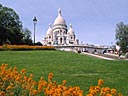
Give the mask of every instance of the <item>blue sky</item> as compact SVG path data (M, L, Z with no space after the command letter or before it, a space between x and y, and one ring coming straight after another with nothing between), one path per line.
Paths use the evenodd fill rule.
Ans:
M23 25L24 28L28 28L32 33L32 39L33 37L33 24L32 20L34 16L36 16L38 20L36 28L36 41L38 41L42 42L42 40L45 36L47 30L49 26L49 23L53 24L54 21L57 16L58 8L61 8L62 14L62 15L66 21L66 25L67 23L68 27L71 22L77 38L79 39L80 43L82 42L84 43L95 44L110 45L112 41L114 44L115 40L115 32L116 24L122 21L126 24L128 24L128 0L0 0L0 4L2 4L4 6L9 7L15 10L18 15L20 16L20 20L22 21Z

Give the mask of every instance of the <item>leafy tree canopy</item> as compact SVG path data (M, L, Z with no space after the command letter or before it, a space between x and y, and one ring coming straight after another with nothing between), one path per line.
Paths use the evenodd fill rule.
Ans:
M13 44L22 44L23 42L23 37L22 28L22 24L17 13L12 9L7 7L5 7L0 4L0 44L8 43Z
M24 44L30 45L34 44L32 43L31 32L28 28L24 28L22 31L24 35L23 41L24 39Z
M123 23L124 22L121 22L117 24L116 27L116 35L117 45L119 45L120 46L122 51L125 52L127 51L128 47L128 25Z

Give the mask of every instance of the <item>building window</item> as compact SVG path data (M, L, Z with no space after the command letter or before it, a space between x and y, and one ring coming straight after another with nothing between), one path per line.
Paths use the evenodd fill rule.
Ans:
M70 42L70 44L73 44L73 42Z
M62 45L62 38L60 38L60 42Z
M51 45L51 42L48 43Z

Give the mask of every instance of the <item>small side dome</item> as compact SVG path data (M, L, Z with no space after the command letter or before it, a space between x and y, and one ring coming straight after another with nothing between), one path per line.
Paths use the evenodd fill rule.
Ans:
M49 27L46 33L48 35L52 34L52 31L51 24L49 24Z
M59 7L58 11L58 15L54 22L54 25L61 24L67 25L66 24L66 23L64 19L61 14L61 9Z
M70 29L69 27L68 34L71 35L75 35L74 31L72 27L72 24L70 24Z

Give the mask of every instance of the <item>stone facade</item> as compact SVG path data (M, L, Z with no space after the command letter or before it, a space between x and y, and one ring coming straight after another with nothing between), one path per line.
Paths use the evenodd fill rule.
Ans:
M56 19L55 18L54 23L53 25L49 24L49 27L46 33L46 35L44 39L43 40L43 45L54 45L52 46L57 45L76 45L80 44L77 42L79 42L77 38L76 40L76 36L73 29L71 23L68 30L67 27L67 26L65 21L61 14L61 10L59 8L58 10L58 15Z

